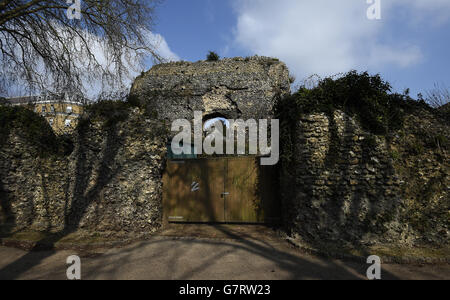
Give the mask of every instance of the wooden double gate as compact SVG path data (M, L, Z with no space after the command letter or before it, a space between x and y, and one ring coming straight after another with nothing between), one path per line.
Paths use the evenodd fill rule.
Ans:
M167 167L163 180L164 187L163 198L165 219L171 222L220 223L273 223L279 220L279 208L276 195L277 191L274 174L274 166L259 166L259 159L255 157L237 157L235 158L219 158L195 159L180 161L168 161Z

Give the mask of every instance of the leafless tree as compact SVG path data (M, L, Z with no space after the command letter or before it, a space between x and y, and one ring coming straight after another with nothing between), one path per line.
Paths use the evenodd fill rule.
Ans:
M129 66L140 67L149 56L158 61L162 60L157 51L157 46L148 36L154 24L154 9L161 0L19 0L0 0L0 94L4 94L10 86L25 84L31 92L46 90L59 91L87 92L83 85L88 82L98 85L120 85L129 72ZM69 18L77 1L81 4L80 8L81 18Z
M450 90L443 85L441 84L437 84L436 82L433 89L427 91L426 96L426 102L431 106L435 108L438 108L450 103Z
M298 83L294 88L294 90L298 90L301 88L312 89L318 86L319 82L323 79L319 76L320 75L314 74L310 76L306 78L305 78Z

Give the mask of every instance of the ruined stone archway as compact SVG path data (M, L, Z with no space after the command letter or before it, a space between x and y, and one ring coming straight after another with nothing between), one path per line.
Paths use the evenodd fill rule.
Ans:
M260 57L224 59L218 62L201 61L194 63L181 62L157 65L136 80L131 91L131 96L151 110L158 119L170 122L180 119L194 121L194 112L201 112L203 130L205 122L219 118L230 120L249 120L272 119L275 113L275 106L280 98L290 94L289 72L285 64L276 59ZM169 221L210 222L266 222L269 218L276 219L268 213L275 212L273 208L266 208L267 215L263 213L263 205L270 202L262 202L259 193L266 196L275 190L261 191L270 186L271 179L266 169L262 170L257 156L238 157L238 155L210 156L204 158L200 155L187 159L169 160L164 179L164 209L165 219Z
M224 59L218 62L199 61L195 63L181 62L163 64L155 66L149 71L136 79L131 90L131 97L146 105L150 110L154 111L158 119L172 121L178 119L193 119L193 111L202 111L204 115L220 114L230 119L269 119L273 117L276 103L279 98L290 94L290 87L289 72L285 64L276 59L263 57L241 58Z

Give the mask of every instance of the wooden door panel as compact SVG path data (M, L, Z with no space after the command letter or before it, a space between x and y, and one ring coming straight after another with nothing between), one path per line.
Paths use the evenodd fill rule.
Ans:
M258 223L264 221L264 217L260 198L258 194L258 183L259 171L256 158L249 157L244 158L231 158L227 160L226 192L230 193L225 197L225 214L227 222L239 222Z
M259 159L252 157L245 157L241 158L228 158L187 160L183 162L177 161L169 161L164 176L163 196L164 214L170 222L231 222L254 223L271 222L279 217L279 205L274 201L277 189L273 181L274 168L259 166ZM222 196L223 192L227 195Z
M222 195L224 187L224 166L225 162L222 160L190 160L182 162L168 162L166 173L164 176L164 206L165 212L170 222L224 222L224 212Z
M192 193L193 201L195 204L196 210L189 214L189 222L224 222L224 211L222 195L224 187L224 170L225 162L219 159L209 160L203 159L205 160L193 161L188 164L189 167L196 171L191 180L199 183L199 190Z
M163 203L164 211L169 221L173 222L180 221L184 221L183 211L184 211L183 203L188 201L189 196L191 191L189 186L186 182L189 175L189 170L184 162L168 162L163 178Z

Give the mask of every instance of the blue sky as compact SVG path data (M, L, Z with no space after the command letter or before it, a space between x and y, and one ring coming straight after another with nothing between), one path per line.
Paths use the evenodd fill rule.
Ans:
M193 61L204 60L208 51L214 51L218 53L223 57L244 56L251 55L250 50L233 48L233 33L237 20L237 16L233 9L234 2L226 0L165 0L157 10L157 16L156 25L153 30L164 37L171 50L182 60Z
M286 62L291 72L299 81L315 73L323 77L353 69L375 73L379 73L393 85L395 90L400 92L409 87L413 96L432 88L435 82L450 88L450 0L379 0L381 4L381 20L368 20L366 12L370 5L364 0L227 0L165 0L157 10L157 22L153 32L162 36L166 43L164 53L168 52L173 57L188 61L203 60L210 49L225 57L257 55L277 57Z

